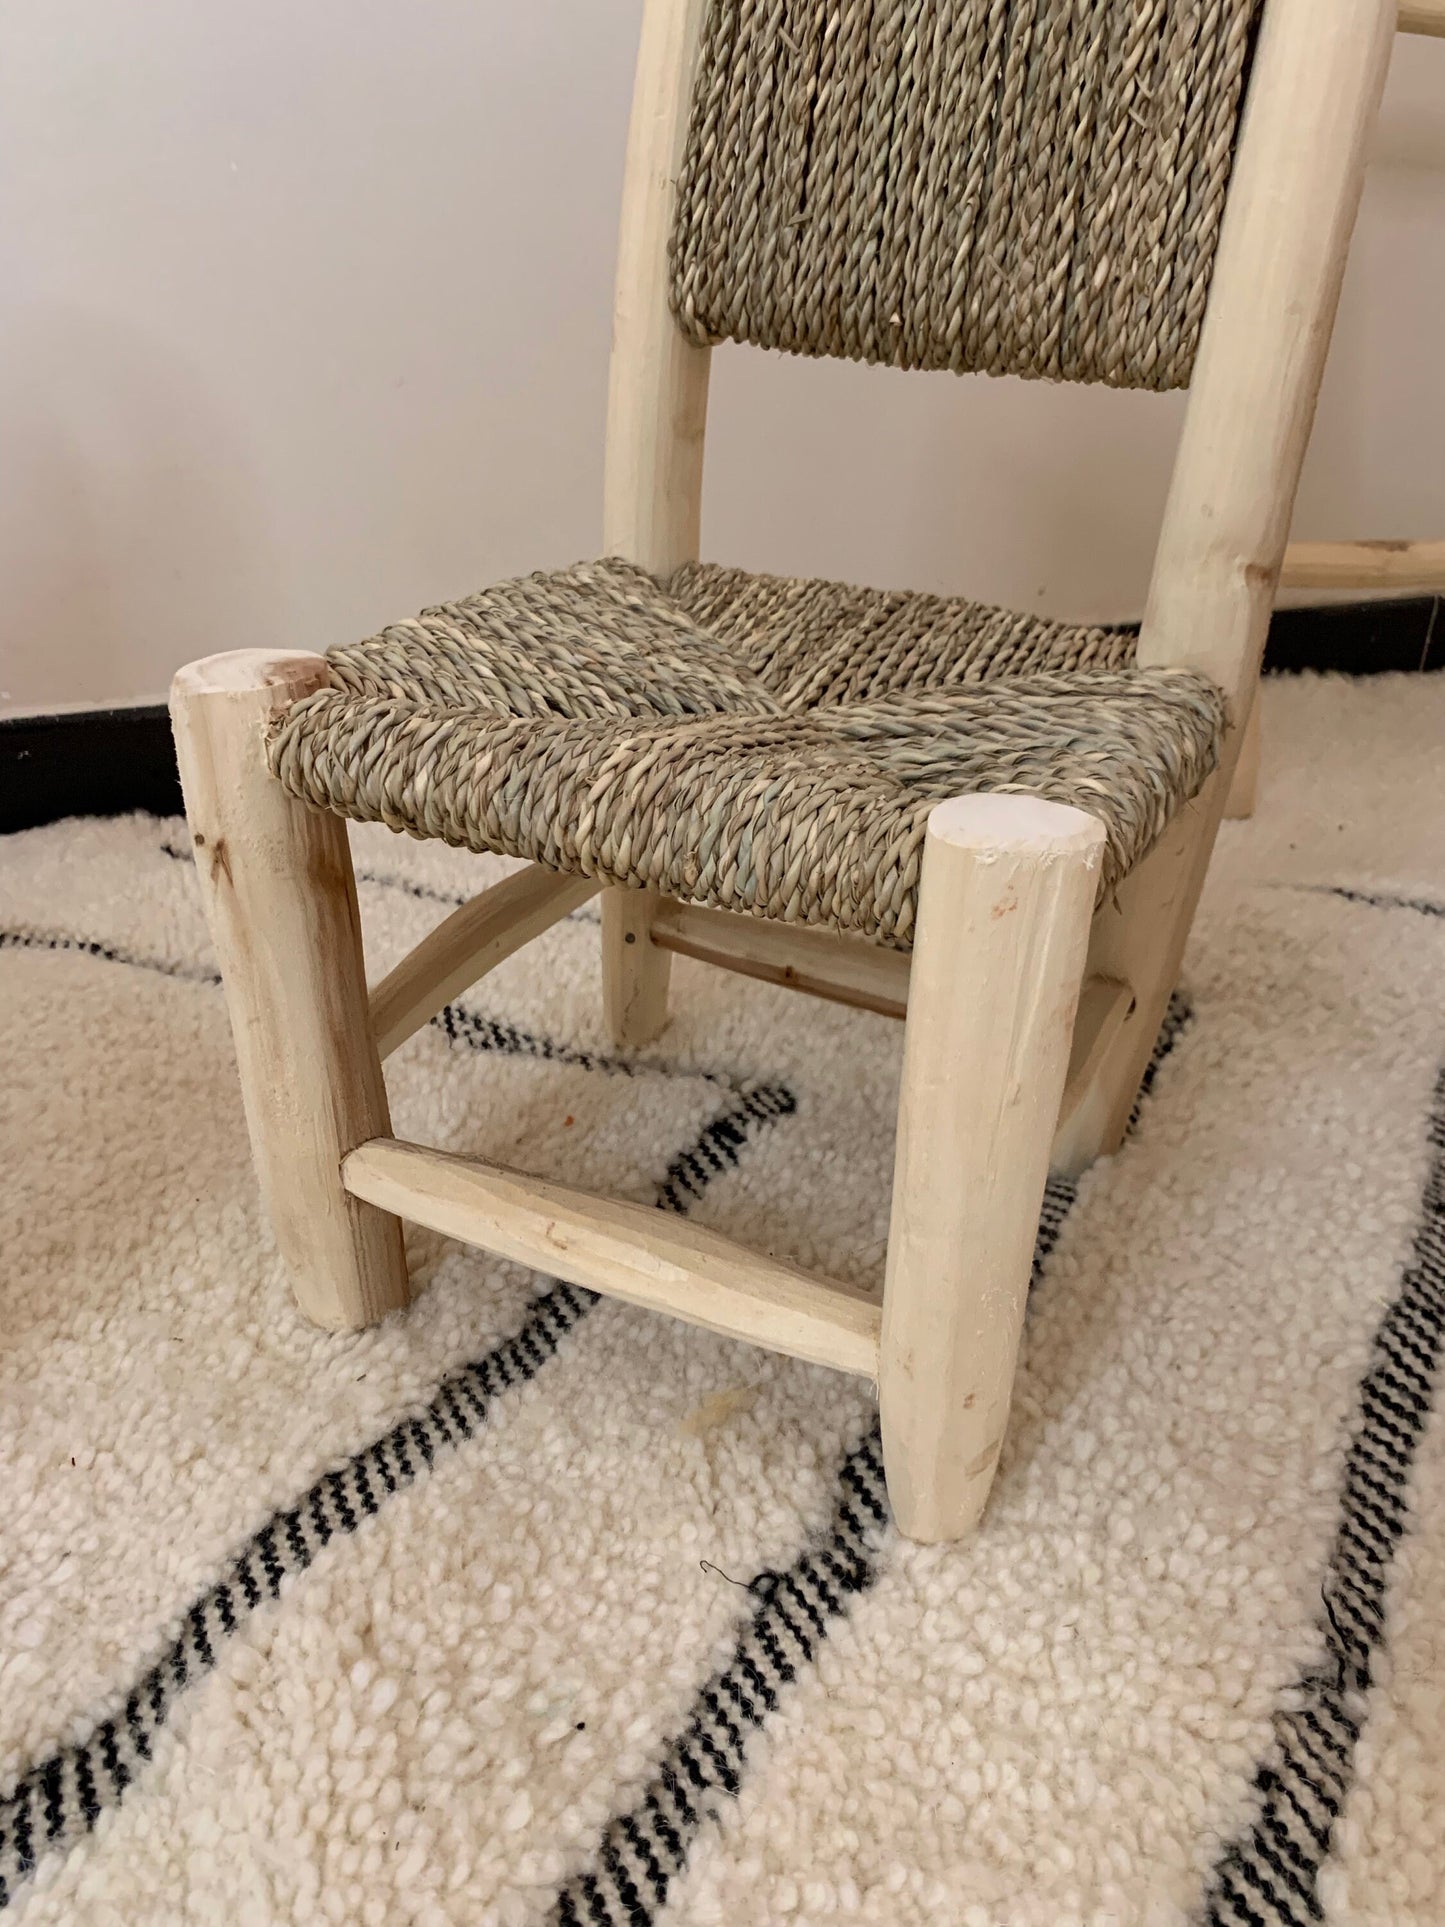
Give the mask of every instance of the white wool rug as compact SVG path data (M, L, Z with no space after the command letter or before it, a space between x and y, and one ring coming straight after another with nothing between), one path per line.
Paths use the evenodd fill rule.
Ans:
M1227 830L1151 1086L1126 1149L1049 1198L1009 1440L983 1531L955 1548L915 1548L888 1521L868 1387L578 1292L423 1233L410 1237L415 1307L354 1338L314 1332L292 1307L254 1197L228 1031L180 824L144 819L65 823L0 844L0 1250L0 1902L23 1923L145 1923L879 1923L881 1927L1067 1927L1067 1923L1440 1923L1445 1911L1445 1426L1432 1410L1445 1322L1445 820L1440 789L1445 677L1273 683L1259 815ZM601 1031L595 910L560 925L411 1041L389 1066L398 1131L650 1200L848 1278L881 1277L901 1028L679 962L672 1023L653 1050L620 1058ZM382 969L496 865L366 832L355 838L368 946Z

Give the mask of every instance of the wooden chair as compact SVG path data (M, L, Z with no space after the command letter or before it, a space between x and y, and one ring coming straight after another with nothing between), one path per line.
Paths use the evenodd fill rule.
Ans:
M1119 1144L1175 979L1249 709L1396 17L1394 0L1161 0L937 0L933 5L647 0L626 171L608 425L604 563L491 590L326 658L246 652L195 662L177 675L171 704L199 875L230 1004L255 1163L302 1310L323 1326L357 1328L408 1302L400 1219L408 1219L591 1288L878 1382L889 1489L900 1529L923 1541L958 1537L981 1516L1004 1434L1043 1187L1050 1163L1074 1172ZM604 1007L619 1042L643 1045L663 1026L671 954L680 953L906 1019L890 1237L882 1301L658 1212L392 1139L380 1060L450 999L601 887ZM725 336L931 368L978 368L1192 390L1137 653L1131 640L947 602L748 577L696 563L709 344ZM345 815L533 859L450 917L368 996Z

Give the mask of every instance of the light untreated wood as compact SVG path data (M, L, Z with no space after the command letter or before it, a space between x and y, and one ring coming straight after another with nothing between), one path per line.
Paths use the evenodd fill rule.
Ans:
M668 252L678 171L685 146L691 87L707 0L645 0L624 176L614 306L604 478L604 553L634 561L661 578L698 556L710 352L689 342L675 324L668 296ZM670 959L648 945L651 914L660 900L650 893L608 889L604 894L602 970L608 1026L616 1043L642 1047L665 1025Z
M1172 478L1139 645L1139 663L1190 666L1211 675L1234 700L1236 723L1248 716L1360 196L1368 145L1393 41L1394 0L1270 0L1264 11L1187 412Z
M1445 593L1445 541L1371 541L1294 543L1287 549L1280 577L1280 588L1296 589Z
M929 1542L957 1537L977 1521L985 1503L1003 1440L1051 1143L1060 1109L1106 833L1096 818L1027 796L967 796L938 806L928 820L904 1052L879 1370L881 1420L889 1494L901 1531Z
M605 1019L610 1036L618 1046L641 1048L652 1042L666 1025L671 955L649 942L653 921L663 901L653 893L612 887L602 894L602 965Z
M1445 37L1445 0L1400 0L1398 15L1398 28L1401 32Z
M1202 837L1196 813L1218 808L1217 798L1206 795L1175 818L1154 848L1099 909L1090 932L1087 974L1130 984L1131 1003L1109 1046L1096 1060L1089 1077L1075 1079L1067 1117L1062 1117L1052 1151L1052 1168L1064 1175L1077 1175L1097 1157L1117 1149L1124 1135L1179 972L1189 925L1188 907L1196 900L1213 842Z
M1102 976L1086 977L1079 996L1064 1087L1055 1132L1056 1139L1067 1130L1074 1112L1085 1100L1129 1016L1133 1002L1133 993L1128 983Z
M1225 815L1233 819L1245 819L1253 815L1256 803L1262 748L1262 727L1260 713L1260 699L1257 694L1245 726L1227 797Z
M663 577L698 554L709 351L689 343L675 324L668 296L668 252L677 177L686 141L691 75L696 61L706 0L645 0L626 157L614 303L604 481L604 553L624 557Z
M664 900L652 925L652 943L674 953L830 1001L903 1020L907 1014L912 955L821 930L782 924ZM1065 1133L1074 1111L1083 1104L1132 1009L1133 993L1127 982L1099 974L1086 979L1080 998L1058 1128ZM1098 913L1101 919L1115 916L1112 903Z
M418 944L370 993L371 1022L380 1055L385 1058L448 1003L515 952L598 893L598 883L530 865L459 907Z
M910 962L908 954L832 932L663 900L653 920L650 933L654 946L764 981L793 988L824 999L902 1019L906 1011Z
M1055 1154L1072 1170L1119 1145L1168 1003L1241 747L1241 726L1254 704L1259 667L1363 181L1367 147L1393 42L1394 0L1271 0L1263 15L1204 327L1139 642L1139 664L1202 669L1227 691L1234 715L1220 770L1117 892L1118 917L1096 923L1089 968L1131 983L1136 1005Z
M345 823L293 799L270 774L264 756L264 731L274 713L327 684L327 666L321 657L249 651L211 657L182 668L172 684L171 713L198 877L232 1022L252 1151L264 1198L303 1313L333 1330L361 1327L408 1301L408 1288L400 1225L396 1218L348 1195L339 1175L340 1160L359 1143L390 1130L385 1088L369 1023L359 918Z
M1445 593L1445 543L1380 540L1332 543L1294 543L1286 547L1277 586L1285 590L1351 590L1429 593ZM1257 704L1252 704L1225 804L1225 815L1235 820L1250 818L1255 810L1262 753L1262 729ZM1445 0L1400 0L1396 24L1399 32L1445 36Z
M357 1148L344 1162L343 1179L352 1194L412 1221L579 1285L816 1363L871 1377L877 1370L880 1309L871 1295L749 1250L720 1234L656 1209L606 1198L506 1169L386 1139Z
M907 1014L912 955L821 930L781 924L664 900L652 925L652 942L679 955L831 1001L903 1020ZM1133 993L1127 982L1097 974L1086 979L1080 998L1058 1128L1065 1133L1074 1111L1084 1102L1132 1009ZM1116 915L1110 904L1097 914L1102 918Z

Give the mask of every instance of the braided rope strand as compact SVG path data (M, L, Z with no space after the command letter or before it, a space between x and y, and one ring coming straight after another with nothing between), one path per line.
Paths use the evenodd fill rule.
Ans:
M671 296L680 327L698 343L732 339L809 355L831 355L910 368L1001 373L1150 389L1186 387L1194 364L1225 202L1259 0L712 0L706 17L671 246Z

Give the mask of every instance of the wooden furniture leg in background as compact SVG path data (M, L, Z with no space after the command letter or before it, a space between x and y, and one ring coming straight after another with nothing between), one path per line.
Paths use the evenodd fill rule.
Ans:
M958 1538L978 1521L990 1489L1005 1429L1052 1140L1060 1108L1105 838L1097 820L1075 809L1023 796L974 795L941 804L928 821L907 1019L880 1351L879 1390L888 1491L901 1532L927 1542Z
M1445 541L1371 539L1356 541L1291 543L1285 554L1279 582L1280 589L1315 591L1352 591L1373 596L1445 594ZM1257 698L1247 726L1225 812L1232 819L1248 818L1254 812L1261 755L1261 733ZM1401 30L1445 35L1445 0L1437 0L1438 11L1420 10L1420 18L1414 26L1406 23L1407 8L1401 9ZM1427 11L1433 24L1422 24Z
M1280 577L1280 588L1310 590L1353 590L1376 594L1445 594L1445 541L1381 540L1294 543L1287 549Z
M338 1331L366 1326L409 1300L400 1220L348 1194L341 1179L341 1160L361 1143L390 1133L387 1099L369 1015L358 910L345 822L293 799L267 769L263 737L271 715L328 683L327 666L321 657L248 651L210 657L181 669L172 686L171 712L197 872L232 1023L252 1150L264 1199L302 1311L313 1322Z
M1445 0L1400 0L1398 15L1398 29L1402 32L1431 36L1445 36Z

